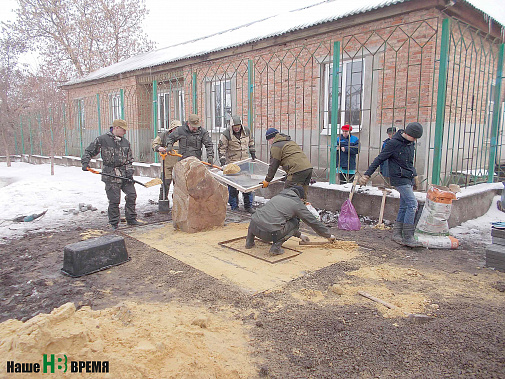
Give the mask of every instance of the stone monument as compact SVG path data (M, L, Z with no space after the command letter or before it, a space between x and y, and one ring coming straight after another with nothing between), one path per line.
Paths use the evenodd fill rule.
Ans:
M223 226L225 221L228 196L228 191L226 186L217 181L208 171L207 167L198 159L194 157L189 157L178 162L173 169L174 181L172 217L173 225L175 229L179 229L185 232L193 233L210 229L217 226Z

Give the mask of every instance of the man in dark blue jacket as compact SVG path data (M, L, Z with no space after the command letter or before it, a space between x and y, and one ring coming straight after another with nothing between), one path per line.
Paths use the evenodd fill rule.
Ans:
M389 185L389 172L388 161L386 160L380 164L380 172L383 177L388 185ZM387 143L391 140L392 136L396 133L396 128L394 127L388 127L387 132L388 138L384 140L381 149L381 151L383 151Z
M413 164L415 151L415 141L423 135L423 126L417 122L413 122L408 124L405 130L399 130L386 145L382 151L374 160L365 173L359 180L359 184L365 185L379 165L386 160L388 161L390 182L400 194L400 206L396 221L393 228L393 240L401 244L411 247L418 247L423 245L414 239L414 222L416 211L418 206L417 200L413 191L413 186L417 179L417 173Z
M352 182L354 180L354 176L356 172L356 156L359 152L360 146L359 140L356 136L349 134L352 130L352 126L348 125L345 125L341 127L342 132L336 144L337 173L339 173L340 183Z

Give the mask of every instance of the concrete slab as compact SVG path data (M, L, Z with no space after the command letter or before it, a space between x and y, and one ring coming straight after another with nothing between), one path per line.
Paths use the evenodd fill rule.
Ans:
M248 293L259 293L282 285L296 278L338 262L350 260L360 254L359 250L329 249L317 246L299 246L296 238L287 241L283 246L303 253L289 259L273 264L219 245L219 242L247 236L248 223L230 223L221 228L216 228L209 231L192 234L174 230L171 222L161 224L149 225L123 231L130 236L217 279L237 286ZM318 237L313 237L312 240L317 241ZM320 241L325 240L319 236Z

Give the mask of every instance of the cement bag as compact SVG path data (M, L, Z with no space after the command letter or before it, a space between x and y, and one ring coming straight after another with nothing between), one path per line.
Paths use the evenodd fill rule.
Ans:
M456 195L446 187L431 185L430 186L427 193L426 200L422 213L417 224L416 231L417 232L438 236L449 236L449 231L448 220L450 216L452 207L452 201L456 199Z
M457 249L459 245L459 241L455 237L449 236L436 236L427 234L417 233L415 235L415 239L423 244L423 247L429 248L446 249Z
M350 199L346 199L342 205L340 213L338 219L338 228L342 230L356 230L354 231L360 230L361 226L359 218L355 209Z

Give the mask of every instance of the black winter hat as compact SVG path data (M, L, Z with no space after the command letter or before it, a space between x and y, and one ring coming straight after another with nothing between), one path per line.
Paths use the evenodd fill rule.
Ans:
M294 186L290 188L297 194L300 199L303 199L305 197L305 193L303 188L304 187L296 185L298 186Z
M423 134L423 128L421 124L417 122L413 122L408 124L405 130L405 133L410 136L417 139L417 138L421 138Z

